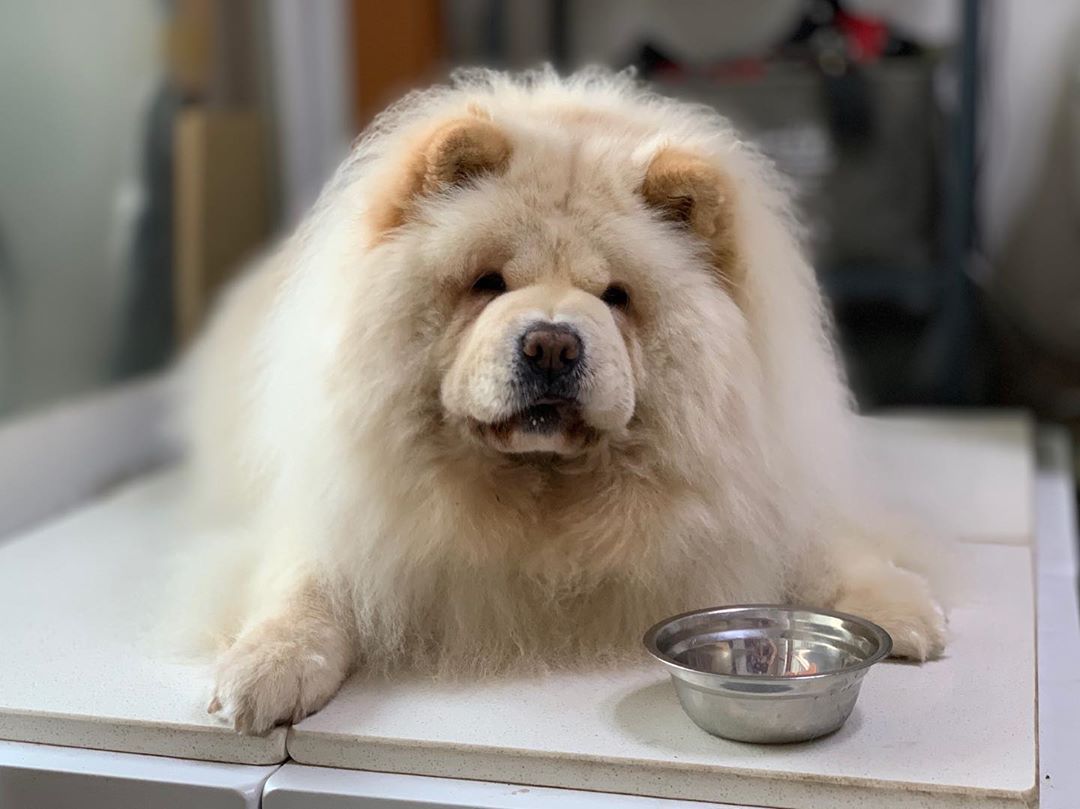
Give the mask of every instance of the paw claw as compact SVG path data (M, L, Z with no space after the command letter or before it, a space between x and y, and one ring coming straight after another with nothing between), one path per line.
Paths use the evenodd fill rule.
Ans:
M222 705L218 697L215 695L207 707L207 713L214 714L221 710Z

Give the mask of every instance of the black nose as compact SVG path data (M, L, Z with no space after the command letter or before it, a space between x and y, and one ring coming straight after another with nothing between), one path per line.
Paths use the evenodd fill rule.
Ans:
M536 374L550 380L566 375L573 371L581 359L582 349L580 337L572 328L563 325L542 323L534 325L523 335L521 343L521 353L526 365Z

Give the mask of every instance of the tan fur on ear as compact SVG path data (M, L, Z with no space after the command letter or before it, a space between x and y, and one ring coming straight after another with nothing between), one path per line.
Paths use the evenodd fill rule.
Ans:
M440 192L486 174L498 174L505 171L511 154L511 146L508 138L490 119L485 110L473 105L468 109L472 116L446 121L426 137L397 178L388 182L386 196L372 207L372 225L378 239L405 223L416 197Z
M655 156L647 169L641 192L647 202L667 218L686 223L704 238L711 239L724 229L729 218L727 202L727 181L721 172L702 159L674 149L664 149Z
M736 281L737 267L734 233L733 196L730 181L724 173L700 157L672 148L666 148L657 153L649 164L640 192L647 203L669 220L685 224L710 244L716 268L727 286L733 287Z
M487 173L501 173L505 168L511 153L510 144L505 134L489 121L477 117L450 122L439 129L429 142L423 154L421 193L433 193Z

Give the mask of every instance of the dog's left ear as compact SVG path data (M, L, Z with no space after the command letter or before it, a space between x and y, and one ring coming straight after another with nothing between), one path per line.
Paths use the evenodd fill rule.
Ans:
M420 155L420 164L416 166L418 186L413 191L423 194L435 193L469 181L487 174L499 174L505 171L511 152L509 140L499 128L480 113L474 112L471 117L450 121L439 128L430 138Z
M676 148L665 148L658 152L649 163L640 191L646 203L664 218L686 227L709 243L718 272L727 285L732 285L737 270L735 257L733 199L730 180L723 172L702 158Z
M467 115L444 122L421 138L407 162L397 169L397 174L386 181L386 194L372 206L372 225L376 240L381 239L408 221L419 199L460 186L487 175L500 174L506 170L512 152L509 138L490 119L486 113L478 108L470 108Z

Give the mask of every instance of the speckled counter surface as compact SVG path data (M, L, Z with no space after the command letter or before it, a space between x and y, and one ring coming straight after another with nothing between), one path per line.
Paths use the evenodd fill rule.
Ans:
M273 764L285 760L284 728L264 738L238 736L205 713L210 689L204 669L166 659L156 636L165 581L164 558L182 530L178 475L168 473L149 478L0 546L0 739L43 743L248 764Z
M1036 784L1033 615L1030 560L1026 548L972 544L963 556L977 588L968 604L953 614L954 636L947 659L920 666L889 662L869 672L853 716L837 734L811 743L781 746L756 746L723 741L701 731L682 713L666 674L647 664L634 671L565 675L454 687L422 681L386 683L353 679L330 706L291 729L287 750L297 762L338 767L492 780L777 807L921 807L1026 806Z
M1017 419L929 420L923 418L864 425L893 483L893 495L943 518L971 541L969 563L978 586L975 599L956 612L949 658L921 668L890 663L871 672L855 715L840 733L813 744L761 749L713 740L683 717L664 675L654 668L457 688L420 683L376 684L354 681L330 706L292 731L288 746L298 760L309 763L776 806L1009 806L1022 804L1034 784L1034 696L1030 568L1025 525L1030 525L1031 450L1026 422ZM287 756L283 728L264 738L239 737L204 713L210 686L204 669L166 660L154 638L164 585L162 558L184 535L177 477L168 472L134 482L122 490L0 545L0 738L248 764L278 763Z
M910 513L945 535L960 540L1022 545L1031 545L1034 534L1034 425L1028 416L1019 413L973 414L969 411L937 412L930 416L924 411L910 411L859 420L860 445L871 463L871 474L877 474L885 500L901 513Z

